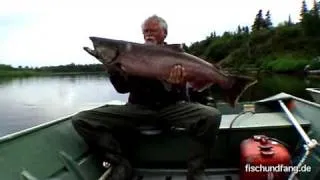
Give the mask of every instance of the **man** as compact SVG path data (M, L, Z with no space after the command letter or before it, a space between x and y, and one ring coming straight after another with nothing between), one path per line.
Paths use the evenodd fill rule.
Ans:
M139 77L129 76L125 78L117 71L112 68L107 69L110 75L110 80L117 92L122 93L130 93L128 103L124 105L114 106L105 106L87 111L81 112L73 118L73 124L78 133L82 136L92 149L103 156L106 161L110 162L113 168L110 177L111 180L128 180L132 175L132 168L124 154L125 146L119 142L134 142L130 133L139 126L144 124L149 125L162 125L173 126L186 129L191 136L193 142L189 149L190 155L187 161L188 171L187 179L192 180L201 179L203 176L205 161L212 146L220 124L221 118L221 113L214 108L197 103L191 102L185 87L185 72L182 66L177 65L173 67L167 82L171 85L169 92L164 86L161 81ZM167 23L160 17L155 15L146 19L142 26L143 35L146 43L162 45L167 45L164 41L167 35Z

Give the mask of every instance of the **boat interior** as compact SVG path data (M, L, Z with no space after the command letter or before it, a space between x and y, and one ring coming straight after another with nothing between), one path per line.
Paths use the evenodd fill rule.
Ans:
M304 140L290 120L278 101L283 102L294 117L310 138L318 140L320 136L320 105L282 93L275 96L256 102L243 102L238 104L233 108L223 102L215 105L223 114L219 133L215 139L215 145L212 151L212 156L209 160L206 172L209 179L234 180L240 179L240 146L241 142L256 135L264 135L276 139L288 149L291 155L293 164L300 162L304 153ZM81 180L106 179L112 167L103 167L103 161L89 151L88 147L72 127L69 116L58 120L0 138L0 169L4 170L1 176L8 180L12 179L39 180L46 179ZM135 169L135 180L149 180L153 179L172 180L185 179L186 169L186 160L188 153L188 144L190 140L183 129L173 127L171 131L164 131L151 127L141 127L138 141L133 147L130 159ZM312 172L297 174L296 179L310 179L315 180L320 179L320 149L316 146L304 162L312 167Z

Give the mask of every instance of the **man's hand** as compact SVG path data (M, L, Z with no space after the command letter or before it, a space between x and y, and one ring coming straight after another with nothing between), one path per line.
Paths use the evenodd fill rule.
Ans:
M180 65L176 65L171 69L169 77L167 80L169 83L174 84L179 84L181 85L185 83L186 72L185 72L184 68Z

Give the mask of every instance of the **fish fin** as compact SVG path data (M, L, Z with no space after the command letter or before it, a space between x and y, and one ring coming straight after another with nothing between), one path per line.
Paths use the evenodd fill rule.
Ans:
M125 80L128 80L128 74L126 73L122 70L121 69L120 74L123 78L124 77Z
M185 85L187 89L192 88L192 85L188 80Z
M207 89L213 85L215 83L208 83L206 84L199 89L198 92L201 92L205 90L206 89Z
M166 45L166 47L172 50L179 52L184 52L183 45L181 44L170 44Z
M122 64L116 63L115 64L108 66L110 67L114 69L114 70L119 72L122 77L123 77L127 80L128 79L128 75L125 70L121 65Z
M161 81L163 85L165 90L170 91L172 90L172 85L169 83L163 80Z
M201 92L213 85L213 83L210 83L203 81L199 82L187 82L188 86L192 88L194 90L198 92Z
M214 63L213 66L219 70L223 70L220 64L216 63Z
M237 104L240 98L247 89L252 86L256 84L258 81L250 77L242 76L230 76L230 82L233 84L229 87L231 88L225 89L223 91L223 95L226 102L228 102L233 108Z
M130 43L126 43L125 48L125 52L130 52L132 49L132 44Z

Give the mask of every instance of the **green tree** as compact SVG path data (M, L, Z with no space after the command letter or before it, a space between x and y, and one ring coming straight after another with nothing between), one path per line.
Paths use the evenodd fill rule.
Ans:
M312 15L319 18L319 2L316 2L316 0L314 0L313 5L312 12L311 10Z
M247 26L244 27L244 32L247 34L249 34L249 27Z
M270 11L268 10L265 16L266 16L264 22L263 20L264 24L264 28L269 29L271 29L272 25L271 16Z
M237 30L237 34L241 34L242 33L242 29L241 29L240 25L238 25Z
M320 54L320 33L319 29L320 25L320 17L318 18L320 6L314 4L311 10L308 11L305 0L302 0L302 8L297 10L301 12L301 19L300 23L293 22L290 13L285 21L277 25L272 23L271 15L270 11L266 13L262 13L262 9L258 11L254 18L251 32L249 32L249 27L238 25L233 32L225 31L215 38L206 39L192 44L191 53L195 55L199 55L208 59L213 62L219 61L219 65L222 67L238 68L255 67L265 70L277 71L280 69L281 71L296 70L302 70L309 60ZM314 14L317 10L318 14ZM271 28L273 30L266 30Z
M252 26L252 30L255 31L259 31L264 25L264 21L263 16L262 12L263 13L261 9L260 9L257 15L256 16L256 17Z
M289 15L288 19L287 26L289 26L293 25L293 23L291 19L291 15Z
M300 21L302 21L306 13L307 14L308 13L307 4L306 6L306 1L304 0L302 2L302 7L300 11Z
M3 70L14 70L14 69L11 65L1 64L0 65L0 71Z
M305 35L314 37L315 36L320 36L320 30L319 32L320 23L319 12L319 8L318 3L314 0L313 8L308 12L307 12L303 15L303 19L301 20L301 24Z

